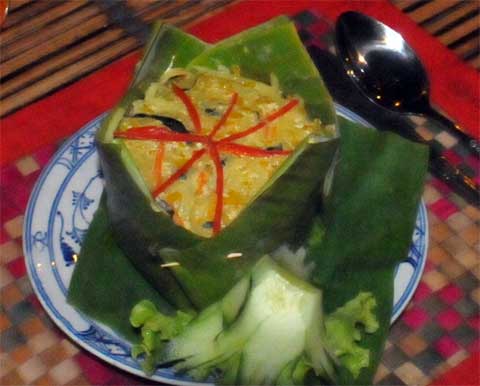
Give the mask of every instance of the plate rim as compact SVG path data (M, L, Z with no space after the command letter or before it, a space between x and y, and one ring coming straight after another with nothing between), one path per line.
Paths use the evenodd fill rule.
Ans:
M55 152L41 172L30 194L25 213L25 219L22 232L23 237L22 244L28 277L36 296L46 313L59 329L64 333L74 342L87 351L111 365L129 373L147 379L180 386L193 385L211 385L213 384L180 379L174 375L170 376L166 374L156 374L148 377L140 368L136 368L120 362L114 357L106 355L84 340L75 335L57 316L45 297L50 298L46 290L38 288L33 265L33 260L30 250L27 246L28 242L26 235L30 227L33 213L40 192L53 167L64 152L72 145L73 141L99 124L107 116L108 111L96 117L87 123L69 137L65 141ZM425 223L424 235L425 243L424 252L420 258L418 267L414 268L413 275L417 275L408 285L400 298L402 302L395 312L395 303L392 308L391 325L395 322L410 302L421 279L425 266L429 243L428 219L423 198L420 203L418 213L422 212ZM352 120L373 128L370 123L350 110L335 103L335 107L338 114ZM103 329L102 324L76 311L86 320L94 326ZM126 342L126 340L114 333L117 338ZM94 146L92 152L96 152Z

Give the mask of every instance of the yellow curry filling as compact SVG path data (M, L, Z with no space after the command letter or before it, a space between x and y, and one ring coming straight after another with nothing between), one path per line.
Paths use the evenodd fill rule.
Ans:
M249 203L262 189L277 169L294 149L311 133L322 135L325 129L318 120L310 120L300 99L293 96L285 97L273 78L270 85L241 77L238 71L213 71L201 69L191 71L175 68L166 72L159 81L149 85L144 99L133 102L131 110L121 121L115 136L123 140L148 187L159 204L171 215L175 223L201 236L210 237L232 222Z

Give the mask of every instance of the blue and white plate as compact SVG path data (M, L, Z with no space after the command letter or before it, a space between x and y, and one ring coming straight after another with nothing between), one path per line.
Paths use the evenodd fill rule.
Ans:
M113 365L136 375L145 376L137 362L130 358L130 344L106 327L82 315L67 303L66 295L78 252L89 224L98 205L103 188L103 182L94 141L95 132L99 127L103 116L100 116L82 129L64 144L44 170L33 191L27 209L24 226L24 250L28 273L34 289L45 310L57 325L75 342L98 357ZM428 239L426 209L422 202L419 210L410 251L405 261L398 266L395 276L394 289L394 307L392 317L392 324L409 302L420 279L425 263ZM176 376L168 369L157 370L152 379L172 384L185 385L193 383L189 378ZM351 120L366 124L362 119L343 107L337 106L338 113Z

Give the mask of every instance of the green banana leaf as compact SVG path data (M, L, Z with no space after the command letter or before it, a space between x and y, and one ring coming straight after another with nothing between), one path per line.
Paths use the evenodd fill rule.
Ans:
M407 257L411 240L428 164L428 148L405 140L394 134L365 129L354 123L341 118L339 122L341 138L340 159L330 193L326 199L322 220L325 230L324 236L311 243L306 258L315 263L312 281L325 290L324 303L326 313L331 312L362 291L371 291L376 298L378 305L377 312L380 328L377 333L365 336L361 344L370 349L372 355L369 367L363 370L356 380L346 371L341 371L341 383L351 385L370 384L380 359L391 318L393 299L393 281L395 266Z
M243 211L236 220L217 236L210 239L202 238L176 225L153 199L122 141L113 139L113 132L133 100L142 97L148 84L158 79L166 69L176 66L194 66L211 67L236 65L240 67L243 75L259 81L268 81L273 73L278 79L282 90L288 95L297 95L302 98L311 118L317 118L334 131L335 117L333 103L319 74L298 37L294 25L288 18L280 17L258 27L250 29L211 47L172 27L157 24L130 92L110 115L97 137L100 159L106 182L107 207L116 239L133 263L166 298L172 305L182 308L196 307L201 309L219 299L231 286L234 281L245 274L260 256L270 252L282 242L301 241L307 236L298 230L307 228L318 201L317 197L338 145L338 138L324 138L315 141L307 140L295 151L275 174L247 210ZM219 277L214 286L209 284L212 266ZM242 257L234 260L225 258L231 252L241 253ZM177 267L161 268L167 262L181 263ZM286 51L290 60L284 60Z
M117 107L107 117L97 135L97 142L100 160L106 183L107 206L116 239L121 247L131 259L132 263L148 278L149 278L171 303L178 307L187 308L192 307L175 278L169 271L156 268L152 275L148 258L139 260L135 257L148 255L148 251L138 251L137 245L151 246L156 240L161 240L164 244L180 247L190 246L199 241L198 237L173 223L170 218L160 213L155 206L142 178L132 160L127 149L122 142L113 140L113 133L118 123L133 101L143 97L146 90L151 83L157 80L164 71L172 66L179 67L186 66L190 60L205 49L205 43L170 26L158 23L153 26L150 40L145 49L144 57L137 70L130 90Z
M112 234L104 198L102 197L99 207L95 214L85 238L82 244L81 257L76 265L69 287L67 301L91 318L107 325L130 341L135 342L139 339L138 332L131 326L128 316L133 306L143 299L147 299L153 302L163 312L169 314L174 311L162 297L143 277L132 265L121 249L117 245Z
M279 17L269 22L232 37L204 51L188 65L192 67L198 66L216 69L219 64L229 67L235 65L240 65L243 76L267 83L270 81L270 74L275 74L282 90L287 95L298 95L302 97L309 115L313 118L318 118L326 125L336 125L336 117L332 99L317 69L296 32L295 26L287 17Z
M179 250L159 251L165 261L181 263L172 269L190 300L198 309L202 309L223 296L231 287L235 283L247 273L259 257L278 248L282 243L298 245L302 243L308 233L303 230L310 228L319 199L319 189L337 149L336 141L329 141L312 146L305 144L291 159L287 172L280 171L278 177L272 185L247 207L237 219L214 239L205 241L187 249ZM240 258L227 258L231 253L241 254ZM272 223L276 234L272 235ZM212 282L212 274L217 278Z
M410 242L427 164L427 149L392 134L380 133L340 118L341 141L340 146L340 157L335 176L325 207L325 215L316 217L323 222L323 236L312 235L308 257L317 265L312 279L321 285L324 292L324 303L327 314L357 295L359 291L371 291L377 300L376 314L380 327L376 333L364 336L360 344L371 351L371 364L355 380L344 370L340 370L340 384L347 385L359 384L370 385L381 356L389 328L392 309L394 265L405 258ZM112 241L105 207L101 206L89 231L72 278L69 294L69 301L88 316L102 321L127 338L133 340L126 325L129 315L128 304L135 302L119 303L110 300L131 291L131 283L137 283L139 296L149 299L153 289L138 273ZM107 240L105 249L98 249L97 240ZM98 279L98 272L109 272L107 280ZM355 243L361 237L361 244L348 248L345 244ZM218 274L211 272L211 283L215 282ZM369 220L370 214L378 217L376 222ZM368 224L368 230L363 229L361 223ZM392 242L399 246L394 248L387 244ZM312 384L318 384L318 379L311 379ZM382 250L390 255L381 257ZM371 262L366 262L369 256L373 256ZM357 227L347 225L356 223ZM105 236L96 236L97 232Z

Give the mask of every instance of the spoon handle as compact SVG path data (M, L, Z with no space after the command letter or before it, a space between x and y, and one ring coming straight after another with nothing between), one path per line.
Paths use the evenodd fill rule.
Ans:
M453 189L470 203L478 207L480 206L480 188L476 182L456 165L448 160L443 153L445 149L439 149L437 145L432 141L428 141L413 130L401 130L397 132L405 137L428 146L430 151L429 156L429 169L431 173L440 179Z
M430 146L430 157L429 168L431 172L450 186L459 194L465 198L468 202L478 207L480 203L480 191L479 187L474 180L461 171L459 168L451 163L432 146Z
M461 142L465 149L469 151L473 155L480 158L480 145L479 141L465 133L459 126L449 119L430 106L429 105L423 113L425 116L433 119L442 125L447 133L453 137L456 141Z
M439 178L470 203L478 207L480 206L480 188L473 178L469 176L456 165L448 160L444 154L445 149L440 148L432 141L425 140L425 139L413 130L401 130L397 132L405 137L428 146L430 151L429 156L429 169L432 174Z

